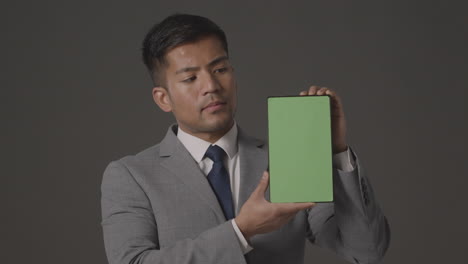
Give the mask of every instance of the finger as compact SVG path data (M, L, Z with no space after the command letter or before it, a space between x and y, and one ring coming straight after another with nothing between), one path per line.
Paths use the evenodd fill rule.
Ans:
M265 170L254 192L254 195L258 197L264 197L264 195L268 187L269 181L269 173L266 171Z
M289 214L293 213L306 209L310 208L316 205L313 203L308 202L306 203L280 203L276 204L279 212L283 214Z
M326 92L326 94L331 96L332 99L337 100L339 101L339 97L337 93L335 91L328 89Z
M319 88L318 86L312 86L309 88L308 95L315 95L317 91Z
M321 88L317 91L317 95L324 95L327 89L328 91L328 88L327 87L323 87Z
M307 91L301 91L299 95L302 96L307 95Z
M327 95L328 95L333 98L337 96L335 91L331 90L332 89L327 89L324 94Z
M331 90L327 90L326 93L326 95L329 95L331 100L336 104L341 104L340 98L339 97L336 92Z

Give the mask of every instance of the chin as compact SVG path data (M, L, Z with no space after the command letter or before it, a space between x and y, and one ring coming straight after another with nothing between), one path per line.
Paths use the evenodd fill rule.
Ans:
M227 119L223 119L213 120L213 122L209 122L205 127L206 128L206 132L213 132L218 131L229 130L231 127L234 121L233 118L225 118Z

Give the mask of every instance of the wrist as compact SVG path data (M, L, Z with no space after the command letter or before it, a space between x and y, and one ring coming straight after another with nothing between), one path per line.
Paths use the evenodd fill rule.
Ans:
M333 154L335 154L346 151L348 148L347 144L339 144L341 145L333 146Z
M242 234L246 240L249 240L254 234L251 233L248 229L248 225L244 223L242 219L238 217L237 217L234 219L237 225L237 226Z

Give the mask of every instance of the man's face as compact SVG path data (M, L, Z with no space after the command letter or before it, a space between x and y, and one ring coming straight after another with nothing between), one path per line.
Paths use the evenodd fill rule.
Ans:
M172 111L181 129L195 136L205 137L211 135L223 135L232 127L236 108L236 98L237 86L232 67L220 41L215 36L209 36L192 43L184 44L169 51L166 55L167 66L165 71L166 89L159 87L153 88L153 98L163 111L168 112Z

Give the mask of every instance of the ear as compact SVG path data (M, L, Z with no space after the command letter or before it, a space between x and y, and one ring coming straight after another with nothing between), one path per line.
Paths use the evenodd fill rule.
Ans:
M171 112L172 110L172 103L169 96L168 92L165 88L158 86L156 87L154 87L152 91L153 99L158 106L165 112Z

